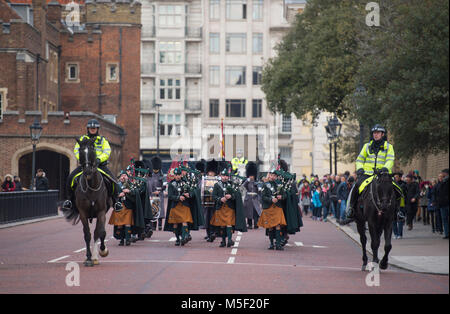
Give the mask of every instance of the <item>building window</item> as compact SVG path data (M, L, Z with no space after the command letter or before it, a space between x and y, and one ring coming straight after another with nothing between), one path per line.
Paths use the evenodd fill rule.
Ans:
M226 18L232 20L237 20L246 19L247 13L247 1L245 0L227 0L226 5Z
M66 81L69 82L79 82L79 64L77 63L67 63L66 66Z
M246 53L246 34L244 33L229 33L227 34L226 35L226 52L235 53Z
M253 20L262 20L263 18L263 4L264 0L253 0Z
M280 151L280 159L281 159L285 160L288 165L288 167L291 165L292 161L292 149L289 147L285 147L281 146L279 147Z
M179 27L183 25L183 6L179 5L160 5L159 8L159 26L162 27Z
M241 118L245 117L245 112L246 100L244 99L227 99L226 102L226 117L239 118Z
M2 30L3 34L10 34L10 23L3 23L2 26Z
M4 119L3 118L3 113L6 109L6 91L0 89L0 120Z
M212 118L218 118L219 116L219 99L210 99L210 112L209 117Z
M291 133L292 129L292 120L290 115L282 115L282 132L285 133Z
M253 69L252 77L253 85L261 85L262 79L262 67L260 66L254 66Z
M106 82L110 82L115 83L119 82L119 68L117 63L107 63L106 68Z
M210 86L219 86L220 84L220 66L210 66Z
M218 33L210 33L210 53L215 54L221 53L220 52L220 34Z
M181 42L160 42L159 46L160 54L160 63L163 64L181 64L182 61Z
M181 98L181 80L179 79L168 78L166 79L160 79L160 91L159 98L162 100L180 100Z
M261 118L262 116L262 100L260 99L253 99L252 104L252 117L255 118Z
M242 86L246 85L246 67L244 66L227 66L226 69L226 82L227 86Z
M181 135L181 115L177 114L160 114L160 135L163 136L177 136Z
M209 13L210 20L219 20L220 18L220 0L210 0L210 15Z
M263 34L261 33L253 33L253 54L259 54L263 52Z

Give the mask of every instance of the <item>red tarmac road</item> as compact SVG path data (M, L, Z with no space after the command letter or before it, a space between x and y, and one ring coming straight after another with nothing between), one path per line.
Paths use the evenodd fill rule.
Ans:
M150 293L237 294L348 293L450 293L448 276L417 274L390 267L387 271L381 271L379 287L366 286L366 276L370 273L361 271L361 251L359 246L330 223L316 222L308 218L304 219L305 226L300 233L292 235L284 251L267 251L268 241L262 229L249 231L239 236L236 232L233 237L237 243L234 248L219 248L219 240L209 244L204 240L205 230L191 232L193 240L183 247L175 247L172 233L157 230L150 240L139 241L128 247L119 247L116 239L111 239L112 227L107 227L109 256L100 260L100 264L93 267L84 267L85 251L79 251L84 245L81 223L74 227L61 218L9 228L0 229L0 293ZM80 267L80 286L66 286L66 278L73 269L66 270L66 264L72 261L77 262Z

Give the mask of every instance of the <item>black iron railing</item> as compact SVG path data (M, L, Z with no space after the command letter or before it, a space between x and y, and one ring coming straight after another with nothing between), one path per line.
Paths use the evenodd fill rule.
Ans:
M59 199L59 190L51 190L47 191L33 191L11 192L0 192L0 224L4 224L26 220L45 217L58 215L57 203Z

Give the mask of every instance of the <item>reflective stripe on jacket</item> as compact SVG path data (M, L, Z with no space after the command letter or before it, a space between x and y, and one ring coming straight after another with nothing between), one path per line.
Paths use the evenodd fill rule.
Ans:
M108 141L102 136L97 136L94 144L97 158L99 158L101 163L102 163L108 160L111 153L111 149ZM80 147L78 143L76 143L74 150L75 155L77 159L78 161L79 159L79 149ZM84 135L80 137L80 142L84 139L89 139L88 135Z
M380 169L384 167L388 169L390 174L394 165L395 155L394 150L392 145L385 141L384 145L379 151L377 155L374 153L370 153L370 148L372 141L365 144L362 149L356 161L356 169L364 168L365 174L371 175L375 172L373 170L376 165L376 169Z

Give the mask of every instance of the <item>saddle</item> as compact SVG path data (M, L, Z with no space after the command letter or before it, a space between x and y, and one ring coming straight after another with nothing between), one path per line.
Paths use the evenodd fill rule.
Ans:
M108 174L101 169L99 168L96 169L101 173L107 188L109 196L113 195L114 191L114 183L118 184L116 180L115 179L110 177ZM79 179L82 173L82 171L80 171L74 176L72 182L71 181L71 186L72 190L75 190L79 182Z
M370 184L376 176L377 175L373 175L363 181L359 187L359 191L358 192L360 196L364 191ZM392 180L392 181L394 188L394 189L398 196L398 199L400 199L400 206L402 206L402 201L404 205L404 198L402 189L398 186L394 180Z

